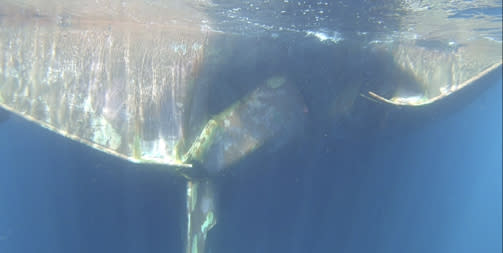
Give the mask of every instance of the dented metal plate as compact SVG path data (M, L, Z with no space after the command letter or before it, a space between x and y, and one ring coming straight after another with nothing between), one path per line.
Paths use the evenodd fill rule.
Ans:
M299 133L304 122L304 101L294 86L283 76L272 76L249 94L209 120L201 133L186 154L184 160L197 161L211 174L215 174L237 162L251 153L268 141L273 140L278 144Z

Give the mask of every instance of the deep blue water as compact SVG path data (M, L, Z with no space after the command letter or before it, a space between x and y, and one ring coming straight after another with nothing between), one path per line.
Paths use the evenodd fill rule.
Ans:
M502 87L500 79L462 109L421 127L392 134L383 133L368 139L352 140L341 146L322 140L313 141L310 148L317 154L301 157L301 152L271 154L269 160L251 165L265 167L266 173L223 178L221 183L219 223L210 234L212 252L493 252L502 252L502 201ZM0 125L0 237L0 252L183 252L184 181L157 168L145 168L113 158L68 140L16 117Z
M246 172L218 178L218 224L209 234L209 247L212 253L242 253L392 252L429 252L433 253L466 252L500 253L502 249L502 81L500 77L475 99L458 110L413 128L383 128L375 133L356 137L338 129L327 129L293 147L277 152L262 154L259 161L253 160L238 167ZM183 253L185 217L185 181L159 168L136 165L109 156L57 135L12 115L9 120L0 125L0 246L0 253L130 252L135 253L165 252Z
M274 173L267 177L243 178L238 182L231 183L234 191L226 194L235 197L228 197L229 221L215 229L220 232L220 246L229 250L223 252L236 252L241 247L247 252L501 252L501 197L502 191L501 124L501 82L501 78L474 101L459 111L421 127L402 132L384 133L375 138L351 141L342 146L323 142L313 143L312 148L318 150L319 156L297 159L287 155L269 165Z

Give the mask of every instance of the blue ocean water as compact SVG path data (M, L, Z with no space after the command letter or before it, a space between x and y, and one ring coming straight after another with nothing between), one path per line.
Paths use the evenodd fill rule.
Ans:
M330 132L308 139L298 146L264 155L262 159L242 166L248 172L218 179L218 224L209 234L209 251L213 253L238 252L280 253L343 252L502 252L502 81L500 75L483 93L457 110L420 126L399 130L391 128L357 138L344 138L346 133ZM185 180L157 167L135 165L109 156L57 135L15 116L0 125L0 246L0 253L37 252L45 253L88 252L183 252L185 221Z
M245 178L234 184L227 210L222 210L227 219L218 226L220 247L225 248L225 252L501 252L501 196L502 192L501 123L501 78L474 101L457 112L435 120L426 126L399 133L386 133L371 139L359 140L337 149L326 143L311 147L319 150L320 156L297 159L287 155L269 166L281 167L282 171L271 169L276 174L251 179ZM238 235L232 231L241 231Z
M281 157L262 166L283 167L268 174L223 180L219 224L210 235L211 252L501 252L502 222L502 135L502 87L500 79L473 101L460 110L423 127L389 138L388 134L348 144L343 150L332 150L329 143L317 143L319 155L304 163L291 163L292 158ZM2 163L0 174L0 252L183 252L184 181L158 169L147 169L112 158L68 140L16 117L0 125L0 159Z

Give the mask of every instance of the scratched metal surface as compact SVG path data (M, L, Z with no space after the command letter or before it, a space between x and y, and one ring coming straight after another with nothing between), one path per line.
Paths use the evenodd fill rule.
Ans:
M298 59L302 58L303 45L313 46L317 43L336 57L327 66L335 66L342 59L353 64L341 65L342 73L355 73L344 68L368 68L357 63L369 58L382 58L382 66L374 66L384 70L367 82L356 75L334 79L333 85L339 87L335 104L353 105L358 94L363 93L378 100L402 106L426 105L443 98L472 83L487 71L501 66L501 27L494 19L502 18L478 14L477 8L497 8L502 6L496 0L473 3L465 1L388 1L382 6L369 1L354 2L294 1L273 2L269 1L196 0L150 1L93 1L3 0L0 9L0 103L3 107L56 132L111 154L136 162L156 163L180 166L189 166L183 158L209 117L205 102L207 90L201 83L207 82L200 69L210 69L211 74L229 71L231 65L238 71L251 69L284 45L288 47L287 57ZM305 65L285 71L280 61L270 63L271 75L285 74L287 78L298 80L309 79L309 73L299 77ZM320 97L330 96L330 92L311 91L307 88L300 87L305 93ZM226 34L236 37L226 44L217 38ZM357 49L355 56L344 52L348 44ZM314 111L325 112L324 108L313 106ZM235 54L236 50L250 53ZM345 108L348 114L355 113Z
M172 2L179 10L174 13L172 5L148 5L138 1L131 1L128 5L116 6L114 1L72 1L61 4L57 1L29 1L22 2L10 1L1 7L0 46L0 102L4 107L63 135L82 142L103 151L137 162L149 162L173 165L183 165L177 154L177 147L185 138L184 128L189 110L192 89L204 51L205 43L208 35L201 23L203 15L199 15L191 8L180 8L183 3ZM179 19L184 12L196 20ZM167 15L162 12L175 14Z

